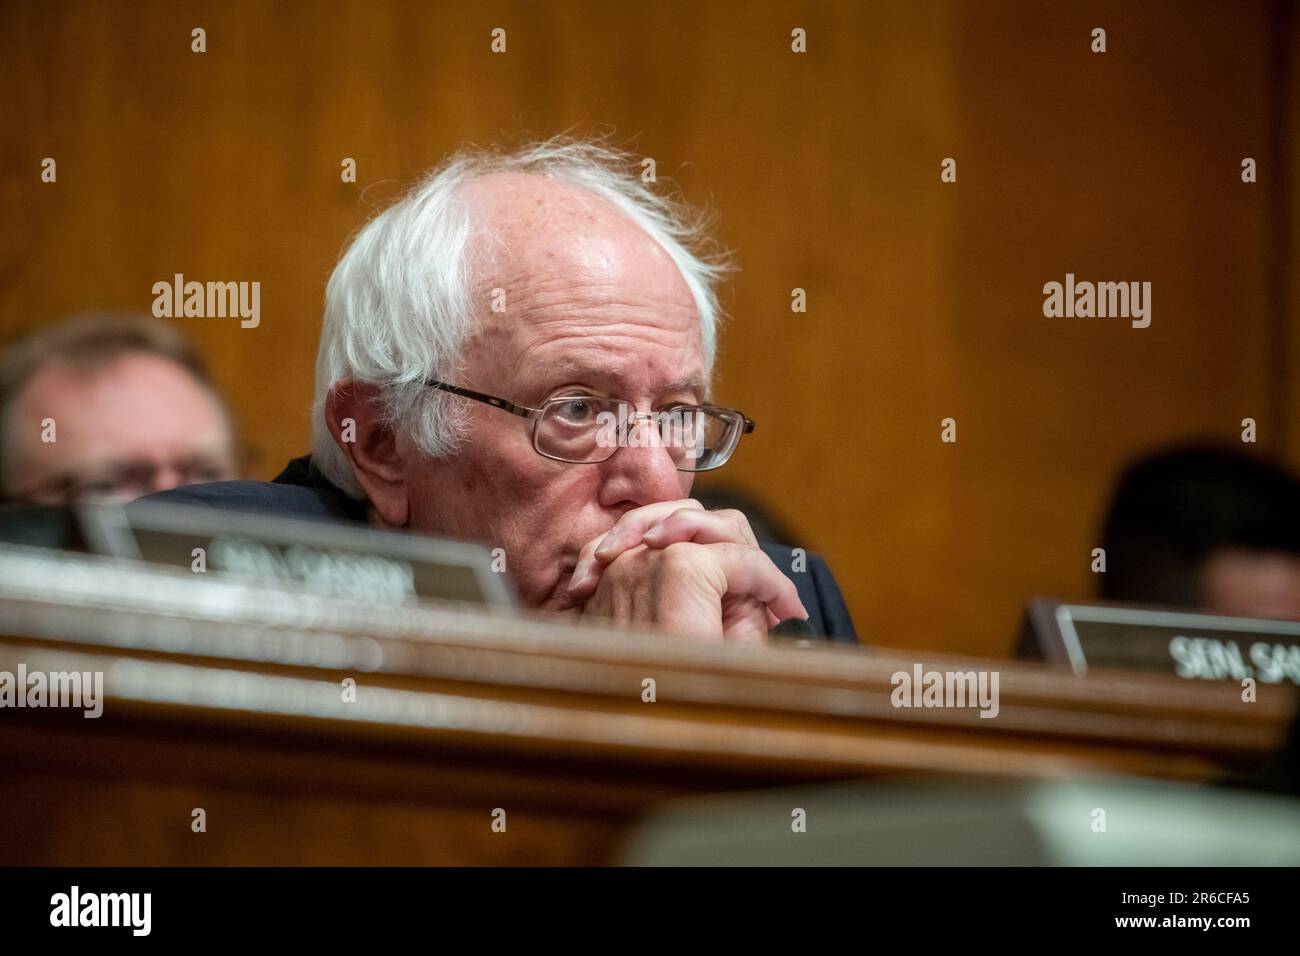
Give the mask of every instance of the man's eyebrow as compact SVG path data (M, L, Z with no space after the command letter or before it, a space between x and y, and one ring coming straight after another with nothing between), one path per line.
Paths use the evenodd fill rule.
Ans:
M708 396L708 387L705 381L699 376L688 376L668 384L662 388L664 392L692 391L702 400L706 400Z
M556 371L564 376L582 380L597 379L610 379L624 389L628 386L628 378L620 369L596 368L569 360L562 360L556 364ZM690 375L666 384L660 388L661 392L693 391L703 399L708 397L708 388L706 380L701 375Z

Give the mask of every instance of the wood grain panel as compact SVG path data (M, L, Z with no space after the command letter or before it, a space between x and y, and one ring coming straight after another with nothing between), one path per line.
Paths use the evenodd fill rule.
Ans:
M0 864L592 864L610 862L628 829L646 810L674 797L897 774L1044 779L1103 773L1204 782L1259 769L1276 752L1296 712L1291 688L1265 687L1258 701L1244 704L1236 686L1155 675L1094 672L1082 679L1064 668L925 655L926 670L996 672L998 712L988 720L974 706L895 707L893 674L914 664L907 656L836 646L711 644L467 610L453 605L383 606L187 572L2 547L0 570L0 672L102 674L101 716L87 720L77 707L6 708L0 727L0 756L5 772ZM195 807L208 816L205 834L189 829ZM495 809L506 810L506 832L490 828ZM647 674L657 681L654 701L641 695ZM344 676L355 679L355 700L340 694Z
M1284 183L1294 178L1280 163L1293 132L1278 125L1296 91L1277 82L1281 58L1298 41L1275 42L1285 4L1263 3L771 3L391 3L350 0L296 4L238 2L12 3L0 6L0 80L6 97L0 140L0 333L94 306L149 308L151 283L171 276L262 281L263 322L253 331L219 319L181 320L206 351L268 478L308 443L311 376L324 282L346 239L374 209L459 142L610 129L722 216L718 231L745 269L724 296L733 316L721 352L719 392L761 423L724 476L770 502L836 569L861 632L869 642L988 655L1007 653L1018 608L1031 593L1084 597L1093 588L1086 562L1110 480L1126 457L1167 439L1198 434L1234 438L1241 417L1257 417L1263 447L1293 450L1300 413L1294 309L1282 314L1289 264L1278 257ZM1070 271L1084 278L1153 281L1153 327L1138 331L1109 320L1045 320L1040 287ZM1238 165L1245 154L1260 160L1260 183L1243 186ZM508 54L488 53L492 27L508 28ZM789 53L789 30L808 29L809 54ZM1108 28L1109 52L1088 52L1092 27ZM42 157L58 158L58 184L38 181ZM939 421L957 418L958 444L940 444ZM809 312L790 313L790 289L808 289ZM339 182L342 157L358 160L359 183ZM958 159L958 183L939 182L942 157ZM207 29L208 53L190 53L192 27Z

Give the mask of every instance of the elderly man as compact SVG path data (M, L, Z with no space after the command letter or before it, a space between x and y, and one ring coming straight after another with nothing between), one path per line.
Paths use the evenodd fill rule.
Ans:
M468 540L503 549L522 601L532 607L654 625L673 633L733 640L762 640L779 621L808 619L813 632L852 639L852 626L835 582L821 562L785 548L760 548L741 512L706 510L689 496L695 472L720 467L753 425L741 412L712 404L710 387L719 314L714 288L727 266L701 253L702 233L675 204L645 188L626 156L591 143L552 140L511 153L465 152L454 156L366 226L348 247L329 282L317 370L313 455L292 465L274 486L229 483L171 492L169 500L316 514Z

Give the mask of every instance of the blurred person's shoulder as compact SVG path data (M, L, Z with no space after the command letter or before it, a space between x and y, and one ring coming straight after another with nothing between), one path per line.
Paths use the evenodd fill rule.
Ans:
M209 507L245 513L270 514L310 519L365 522L365 509L363 503L350 498L321 474L312 464L308 455L291 461L275 479L269 482L242 480L213 482L180 487L146 496L138 501Z

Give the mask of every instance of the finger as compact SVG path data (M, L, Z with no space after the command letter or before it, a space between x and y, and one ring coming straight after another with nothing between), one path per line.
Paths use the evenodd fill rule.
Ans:
M727 594L748 594L760 601L780 620L795 617L806 621L810 615L799 597L796 585L759 549L737 545L714 545L726 579Z
M769 621L775 615L764 605L749 595L737 598L730 596L722 598L722 625L724 641L735 643L766 643L771 629Z
M685 509L703 511L703 506L692 498L655 503L631 510L622 515L608 532L589 541L580 551L569 585L569 591L576 597L583 597L593 592L598 582L600 570L629 548L640 544L645 531L677 511Z
M693 509L680 509L647 530L642 536L642 541L654 548L664 548L675 543L690 541L701 544L732 543L758 547L758 542L743 512L731 509L712 511Z
M607 564L628 548L641 543L646 532L675 515L684 514L708 515L700 503L691 498L675 501L657 503L632 510L622 515L607 535L599 542L593 552L595 559L603 564Z
M724 635L724 640L730 643L745 644L755 644L762 645L767 643L767 634L765 630L752 629L733 632L729 632Z
M805 620L810 616L799 597L797 588L761 550L752 546L727 543L708 545L690 543L671 546L663 551L664 560L674 578L690 577L697 585L703 583L714 591L718 599L728 595L749 595L762 603L781 620L793 617ZM667 601L674 592L666 586L663 593Z

